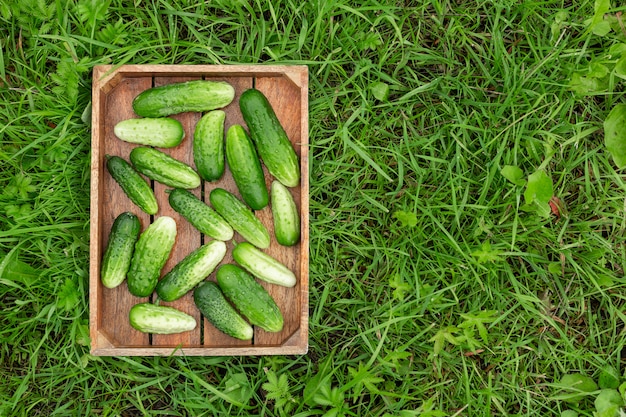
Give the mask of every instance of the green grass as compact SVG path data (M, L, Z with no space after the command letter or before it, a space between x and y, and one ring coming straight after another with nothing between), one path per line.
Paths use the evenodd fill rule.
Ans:
M556 385L564 374L580 372L597 380L607 363L623 373L626 247L625 182L603 145L602 122L614 104L623 101L623 82L616 76L586 95L575 94L568 85L575 71L584 71L590 62L615 65L608 48L625 40L619 29L603 35L586 32L586 20L594 17L594 2L538 1L290 1L55 1L22 0L0 3L0 260L0 416L211 416L215 415L266 416L557 416L567 408L592 417L594 394L577 404L566 403ZM88 354L89 155L90 130L81 117L90 100L91 68L106 63L218 64L251 63L307 64L310 72L310 248L310 352L302 356L246 358L97 358ZM524 178L544 169L566 211L546 217L524 209L524 185L513 185L499 172L506 164L521 168ZM378 100L370 88L380 81L390 86L388 99ZM610 9L610 19L625 8Z

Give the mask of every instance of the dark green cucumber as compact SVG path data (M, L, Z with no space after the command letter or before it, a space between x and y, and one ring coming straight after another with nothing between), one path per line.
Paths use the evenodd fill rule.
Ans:
M130 293L139 297L146 297L152 294L156 286L163 267L168 259L175 242L177 231L175 222L173 218L166 216L161 216L154 221L140 236L136 244L129 271L127 274L127 283Z
M300 216L293 197L289 189L278 181L273 181L270 188L271 192L271 207L273 219L275 236L278 243L285 246L294 246L300 239Z
M162 334L171 334L180 333L196 329L197 323L194 317L172 307L155 305L146 302L134 305L130 310L129 315L129 319L131 326L137 330L145 333Z
M251 324L258 326L269 332L277 332L282 330L284 324L284 320L279 308L269 293L250 275L247 272L233 264L226 264L217 269L216 278L219 286L226 298L232 302L235 307L242 315L246 317Z
M226 156L231 173L239 191L245 203L254 210L260 210L269 204L269 196L262 167L254 145L244 128L240 125L235 124L229 128L226 137Z
M130 153L130 161L137 170L151 179L166 185L177 188L193 189L200 186L201 180L197 173L188 165L180 161L157 149L146 147L136 147Z
M141 225L138 218L135 214L128 212L124 212L116 217L111 228L105 252L102 259L101 272L101 281L104 287L109 288L114 288L121 284L126 278L134 250L134 246L139 236L141 229Z
M254 276L266 282L292 288L296 283L296 275L284 265L274 258L258 249L247 242L241 242L235 246L232 252L233 259L246 270Z
M247 206L233 194L221 188L216 188L211 191L209 198L212 206L231 226L235 230L246 240L256 246L263 249L269 247L270 243L270 236L268 230Z
M151 88L144 91L135 97L132 104L134 112L139 116L148 117L161 117L186 112L204 112L224 107L231 103L235 94L234 88L226 82L216 81L198 80L171 84Z
M208 276L217 266L222 260L226 253L226 245L223 241L214 240L193 251L177 264L160 280L156 286L156 292L160 299L167 301L175 301L191 290Z
M300 168L298 158L293 146L267 98L258 89L249 89L242 94L239 101L242 116L248 127L250 134L260 156L268 170L275 178L288 187L294 187L298 185L300 178Z
M223 175L225 170L224 135L225 112L221 110L215 110L205 114L197 123L194 131L193 150L193 157L196 168L201 178L210 182L219 180Z
M168 199L171 207L186 219L198 230L202 233L218 240L225 241L232 239L234 232L232 228L227 221L223 218L212 208L206 204L189 191L177 188L170 191Z
M114 126L114 134L120 139L127 142L164 148L171 148L180 144L184 138L185 134L182 124L178 120L171 118L134 118L121 121Z
M208 321L214 325L217 329L230 336L243 340L251 340L254 332L252 327L243 319L226 299L218 285L212 281L206 281L198 286L194 291L194 301L196 306Z
M125 160L118 156L106 156L106 162L107 170L113 178L120 186L129 199L143 211L152 215L157 213L158 209L158 204L154 193L150 186L142 176Z

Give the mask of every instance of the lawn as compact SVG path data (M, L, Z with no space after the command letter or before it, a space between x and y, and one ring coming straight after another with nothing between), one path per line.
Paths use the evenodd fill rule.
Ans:
M133 0L7 0L0 5L0 416L482 416L616 416L625 396L626 179L604 142L604 121L615 106L624 101L626 33L622 7L607 1L419 0L407 1L287 0ZM310 180L310 324L308 353L300 356L236 357L96 357L89 355L88 306L90 141L89 108L94 65L121 64L296 64L309 66Z

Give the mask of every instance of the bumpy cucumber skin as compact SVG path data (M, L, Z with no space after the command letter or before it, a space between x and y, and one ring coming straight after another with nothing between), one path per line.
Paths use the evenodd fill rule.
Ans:
M199 187L201 183L200 177L191 167L161 151L153 148L143 147L136 147L130 153L130 159L132 164L139 172L156 181L169 186L177 188L191 189Z
M168 200L171 207L191 223L197 230L206 235L218 240L225 241L232 239L234 232L232 228L225 219L224 219L212 208L203 202L190 192L186 190L176 188L169 192Z
M194 131L193 152L194 162L199 175L203 179L210 182L217 181L223 176L225 169L225 155L224 134L225 112L221 110L215 110L205 114L197 123Z
M245 271L237 266L232 264L224 264L217 270L216 277L219 286L226 298L232 302L235 307L242 315L246 317L251 324L258 326L269 332L278 332L282 330L284 324L284 320L279 308L269 293L250 275Z
M215 326L219 330L228 335L241 340L248 340L252 339L254 333L253 329L237 312L229 303L224 296L218 285L212 281L206 281L198 286L194 291L194 303L207 320Z
M154 193L150 186L138 172L125 160L118 156L106 156L107 160L106 162L107 170L113 178L120 186L129 199L143 211L152 215L157 213L158 209L158 204Z
M159 306L145 302L137 304L130 309L129 316L129 320L132 327L144 333L163 334L171 334L180 333L196 329L197 323L194 317L174 308L166 306Z
M204 112L224 107L231 103L234 98L235 93L234 89L230 84L223 82L200 80L169 84L151 88L144 91L135 97L132 104L134 112L139 116L148 117L161 117L186 112Z
M124 212L117 216L111 228L108 241L105 252L102 259L101 270L101 281L104 287L109 288L114 288L118 286L126 279L126 275L129 269L132 256L134 250L134 246L139 236L141 225L139 219L135 214L128 212Z
M297 155L285 131L266 97L258 90L253 88L243 92L239 100L241 113L247 125L258 152L268 170L275 178L288 187L294 187L298 185L300 180L300 168Z
M270 236L267 229L247 206L233 194L221 188L216 188L211 191L209 198L212 206L231 226L235 230L246 240L256 246L262 249L268 248L270 244Z
M211 273L223 259L226 253L226 244L221 241L214 240L193 251L171 269L158 283L156 287L156 292L160 299L167 301L174 301L180 298L195 287Z
M129 271L127 274L127 285L130 293L138 297L147 297L153 292L157 284L162 269L168 259L176 239L177 230L175 220L168 216L161 216L154 221L140 236L136 244Z
M231 173L241 196L246 204L254 210L260 210L269 204L269 196L261 163L254 145L244 128L240 125L235 124L229 128L226 137L226 156Z
M271 205L274 227L274 232L277 242L284 246L294 246L300 239L300 217L295 202L291 193L288 188L278 181L273 181L270 188L271 196Z
M114 134L120 139L126 142L158 147L165 148L171 148L180 144L184 138L185 134L182 124L178 120L171 118L134 118L121 121L114 126Z
M240 242L232 251L232 255L235 261L247 271L254 276L266 282L287 287L293 287L296 283L296 275L284 265L269 255L261 251L247 242Z

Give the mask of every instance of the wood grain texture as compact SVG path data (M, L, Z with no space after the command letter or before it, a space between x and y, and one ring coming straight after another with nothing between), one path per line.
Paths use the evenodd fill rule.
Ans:
M94 69L92 127L90 305L90 329L93 355L116 356L184 355L197 356L301 354L308 350L308 226L308 70L304 66L220 65L181 66L177 65L126 65L118 68L99 66ZM300 185L291 189L301 216L301 242L293 247L281 247L273 236L271 207L255 212L272 234L272 242L266 252L282 262L296 274L298 281L294 288L286 288L263 283L279 305L285 318L285 326L282 332L272 333L256 330L253 342L237 340L221 333L203 318L195 307L191 293L173 303L165 303L195 316L200 324L196 331L173 335L154 335L150 337L131 328L128 322L128 311L136 302L145 301L129 294L125 283L113 291L103 288L99 280L100 261L112 222L121 212L129 210L140 216L143 231L152 219L132 205L104 168L104 154L118 154L126 159L134 145L120 141L113 134L113 126L123 119L136 116L132 110L132 99L140 92L152 86L201 78L227 81L236 89L235 101L223 109L226 113L225 131L234 123L245 126L237 102L242 92L254 86L266 94L291 140L301 161L302 180ZM159 204L159 211L154 218L164 215L172 216L177 222L178 233L176 243L163 274L203 242L208 242L210 238L202 235L185 220L171 209L167 200L166 187L155 182L154 187ZM185 113L173 116L182 122L187 136L180 145L164 151L194 167L192 149L193 131L201 113ZM227 166L224 177L215 182L205 182L193 192L208 203L208 195L213 188L220 187L240 196ZM233 241L227 242L228 252L222 264L234 262L230 251L235 243L243 240L236 233ZM273 178L266 171L268 189ZM206 279L215 280L215 272Z

